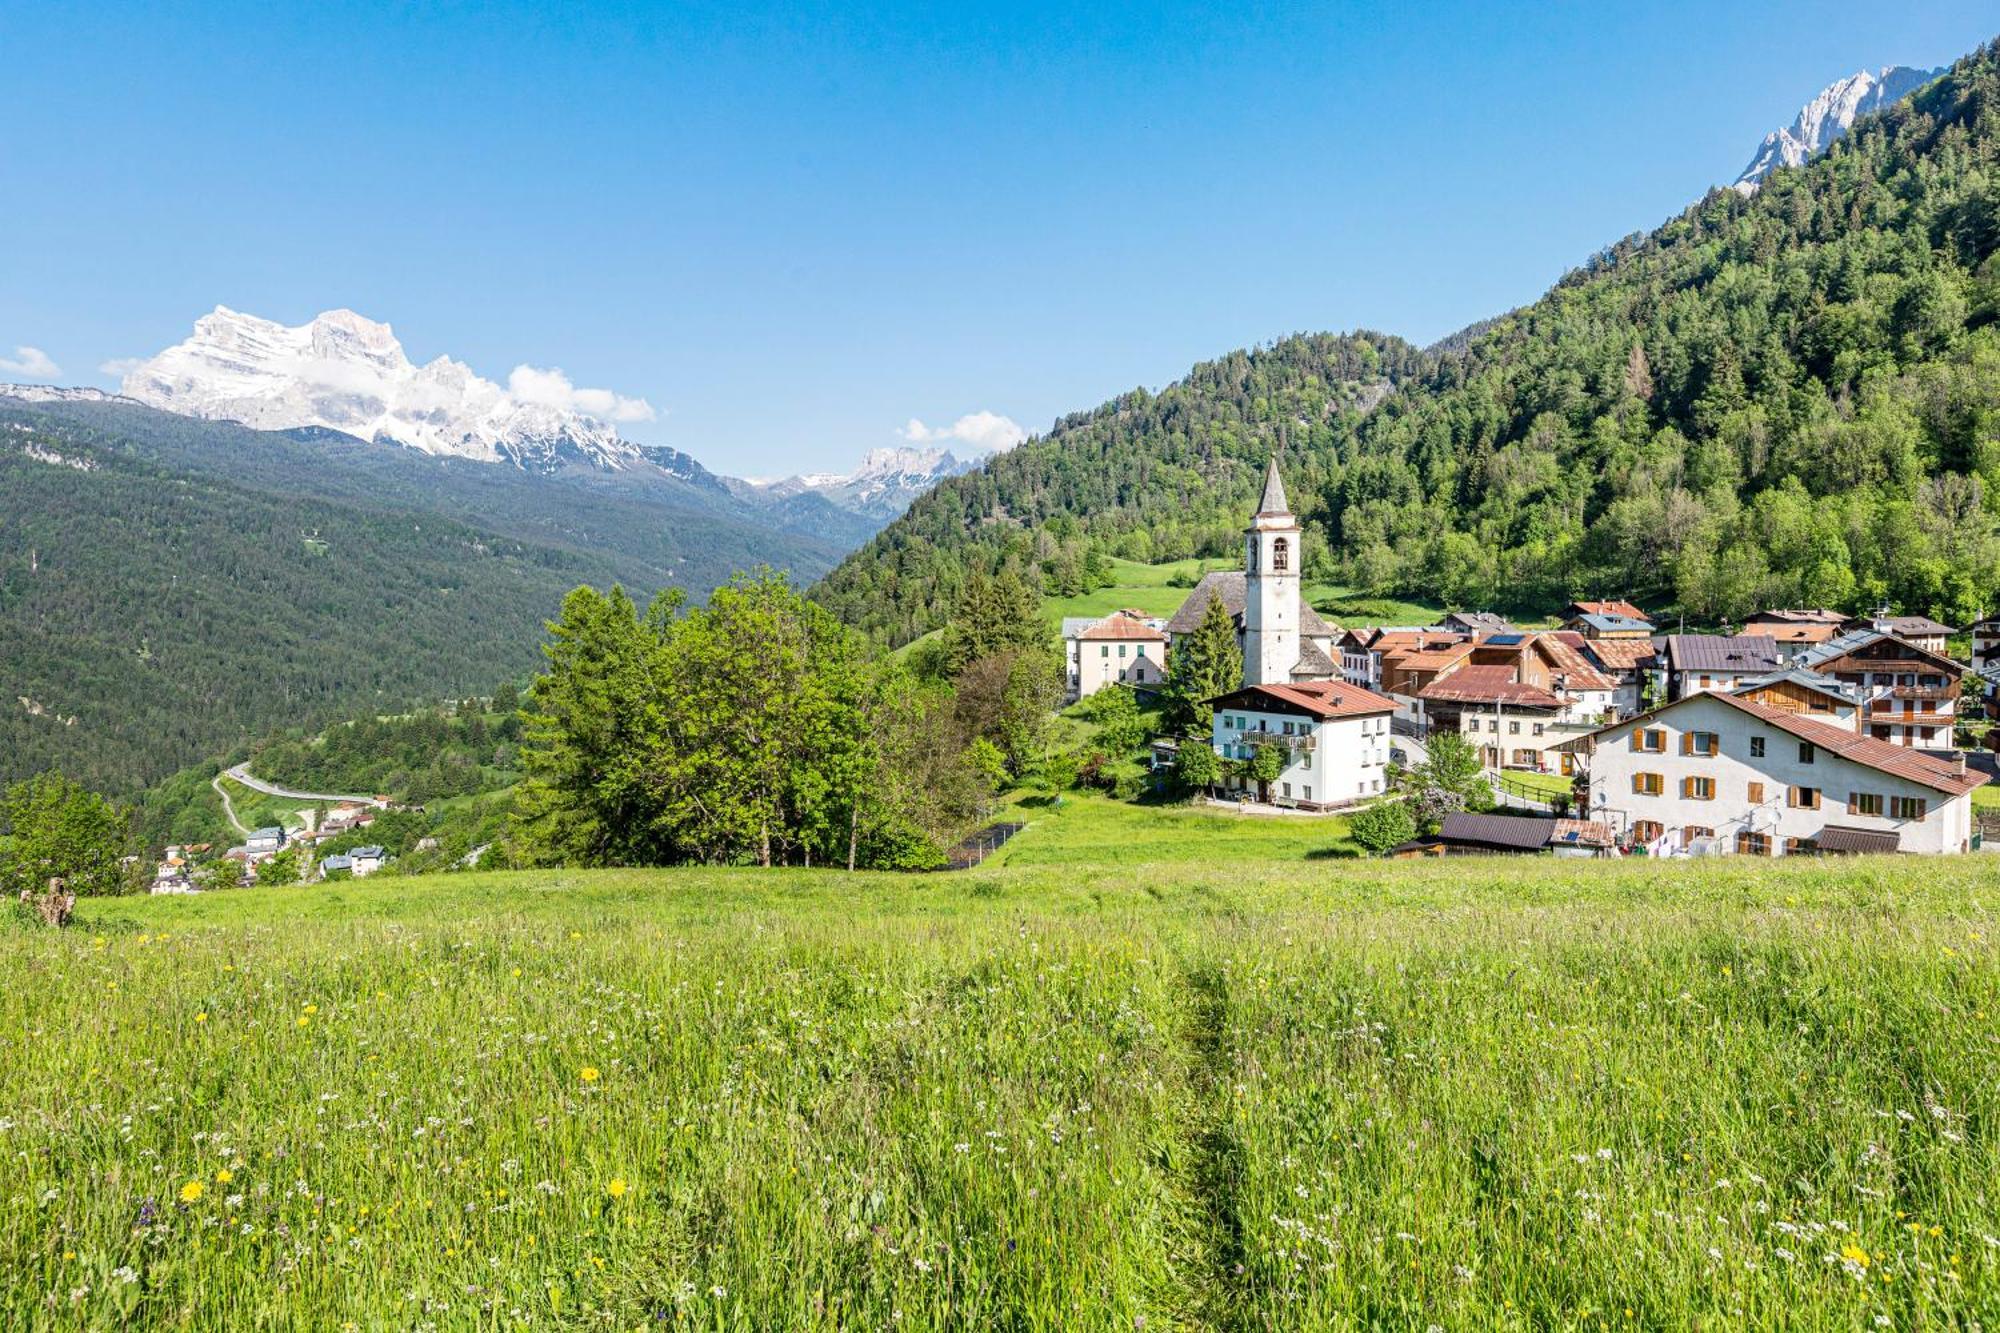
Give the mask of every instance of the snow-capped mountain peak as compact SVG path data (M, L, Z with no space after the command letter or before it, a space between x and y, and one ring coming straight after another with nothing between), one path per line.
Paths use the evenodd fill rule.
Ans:
M750 481L748 485L769 498L782 498L807 493L819 494L844 509L885 520L900 515L910 502L941 480L973 469L978 463L959 459L946 449L903 446L868 449L857 469L846 473L811 473L786 478Z
M551 471L569 462L619 470L641 457L641 449L595 415L513 391L525 367L505 387L476 375L466 364L441 356L420 367L411 363L391 327L343 308L323 312L305 325L288 326L220 306L196 321L191 337L134 367L123 379L123 393L132 399L182 415L235 421L259 429L325 428L372 441L394 443L427 452ZM555 372L531 371L531 385L568 384ZM607 402L630 403L600 391L580 390Z
M1767 135L1750 163L1731 187L1746 195L1754 193L1765 175L1779 167L1798 167L1846 133L1856 119L1897 102L1946 72L1944 68L1924 70L1903 66L1888 66L1876 71L1861 71L1835 82L1803 106L1792 125Z

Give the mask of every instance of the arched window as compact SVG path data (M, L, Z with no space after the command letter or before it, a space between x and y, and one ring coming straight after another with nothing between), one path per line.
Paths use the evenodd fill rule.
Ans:
M1288 553L1289 547L1288 538L1279 537L1274 540L1272 550L1272 568L1274 572L1284 572L1288 570Z

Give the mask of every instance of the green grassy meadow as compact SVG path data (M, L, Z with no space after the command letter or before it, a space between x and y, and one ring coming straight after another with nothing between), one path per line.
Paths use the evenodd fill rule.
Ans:
M0 929L0 1143L9 1165L0 1224L0 1324L13 1328L985 1328L1032 1329L1972 1327L2000 1316L2000 973L1993 956L2000 859L1648 863L1353 860L1338 821L1252 819L1076 798L1020 807L1031 827L978 871L928 876L714 870L470 874L85 903L72 930Z

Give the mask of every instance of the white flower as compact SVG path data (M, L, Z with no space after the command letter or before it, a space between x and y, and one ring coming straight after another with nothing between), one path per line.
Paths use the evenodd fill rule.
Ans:
M122 1266L113 1270L110 1277L122 1285L132 1285L137 1283L139 1279L138 1275L134 1269L128 1266Z

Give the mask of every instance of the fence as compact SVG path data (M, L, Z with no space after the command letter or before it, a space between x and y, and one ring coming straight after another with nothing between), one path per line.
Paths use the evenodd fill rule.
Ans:
M1026 825L1021 822L1011 822L992 825L970 836L948 852L946 870L962 870L974 867L1003 846Z

